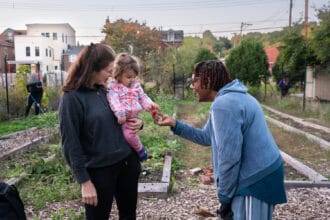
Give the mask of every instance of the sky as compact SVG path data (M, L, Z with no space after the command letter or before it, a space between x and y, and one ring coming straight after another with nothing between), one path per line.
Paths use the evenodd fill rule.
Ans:
M122 18L136 20L140 22L144 22L149 26L165 30L171 28L177 30L184 30L185 36L193 36L198 35L206 30L210 30L217 36L222 36L231 37L235 33L239 34L240 30L241 22L249 24L243 28L243 33L259 31L264 32L278 30L282 27L288 25L289 11L290 0L196 0L148 0L95 0L91 1L81 0L10 0L6 1L0 0L0 33L7 28L20 29L26 29L25 24L34 23L69 23L76 31L77 40L81 44L88 44L91 42L98 42L104 38L104 35L100 32L107 16L112 21ZM302 21L304 17L304 6L305 0L293 0L292 22ZM317 21L315 9L321 7L326 4L330 4L330 0L309 0L309 21Z

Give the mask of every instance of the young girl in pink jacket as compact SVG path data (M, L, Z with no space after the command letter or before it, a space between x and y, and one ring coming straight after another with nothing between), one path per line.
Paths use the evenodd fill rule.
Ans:
M153 117L156 116L159 109L159 106L152 101L144 92L137 78L137 77L140 72L140 66L137 60L133 57L126 53L120 53L116 58L114 63L113 74L114 79L109 82L108 100L110 104L110 106L118 120L118 123L122 125L123 134L126 140L137 153L141 161L147 160L147 152L140 140L139 136L128 127L131 118L137 118L139 113L144 110L151 112Z

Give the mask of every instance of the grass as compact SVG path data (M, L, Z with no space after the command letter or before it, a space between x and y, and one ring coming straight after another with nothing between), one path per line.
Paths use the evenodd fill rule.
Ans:
M183 146L178 153L178 158L183 161L183 168L189 169L197 167L201 167L201 168L210 166L211 162L211 154L210 147L206 147L195 144L187 140L183 140ZM186 121L196 127L203 127L204 123L207 119L210 106L210 103L198 103L190 101L190 102L181 103L180 108L178 108L178 118Z
M5 135L10 133L27 129L33 127L43 128L44 127L54 127L57 123L58 125L58 117L56 112L50 112L48 113L42 114L37 116L33 116L21 119L17 119L9 121L6 121L0 122L0 136Z

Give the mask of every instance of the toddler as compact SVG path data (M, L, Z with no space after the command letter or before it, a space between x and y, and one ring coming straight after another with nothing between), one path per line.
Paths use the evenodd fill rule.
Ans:
M158 113L159 107L145 94L137 78L137 77L140 72L140 66L137 60L133 57L126 53L120 53L116 58L114 62L113 75L113 79L109 83L108 99L110 106L118 120L118 123L122 125L123 134L126 140L137 153L141 162L147 159L147 152L140 140L139 136L129 128L129 119L133 118L137 118L139 113L144 110L149 111L154 118Z

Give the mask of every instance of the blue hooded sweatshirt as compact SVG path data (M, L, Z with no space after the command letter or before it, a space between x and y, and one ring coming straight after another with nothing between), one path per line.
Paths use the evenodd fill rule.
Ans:
M261 106L255 98L247 93L247 89L239 80L234 80L227 84L220 90L211 106L210 113L207 123L202 129L192 127L180 121L176 121L176 125L172 130L175 134L199 144L207 146L211 145L212 151L214 174L216 182L219 201L222 203L230 203L233 197L240 195L250 195L270 204L277 204L286 202L286 198L284 185L283 162L278 148L267 126L266 121Z

